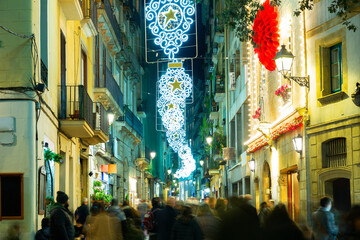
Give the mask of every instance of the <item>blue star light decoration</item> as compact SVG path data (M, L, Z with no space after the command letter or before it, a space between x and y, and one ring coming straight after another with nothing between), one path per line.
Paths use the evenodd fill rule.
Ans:
M157 107L165 129L166 129L166 135L169 145L174 151L178 153L181 160L181 167L175 172L174 176L178 178L187 178L195 169L195 160L192 155L190 147L185 142L186 137L185 124L185 104L186 98L190 97L192 90L192 80L189 75L185 73L185 69L181 67L168 67L166 74L162 75L158 83L159 85L159 92L160 96L157 101Z
M193 17L195 13L195 9L194 4L192 4L191 0L151 0L150 4L145 8L146 14L146 19L149 23L148 27L149 27L152 33L155 37L154 43L164 49L164 53L168 56L169 59L174 59L179 50L183 43L188 40L188 35L187 33L194 21L192 17Z

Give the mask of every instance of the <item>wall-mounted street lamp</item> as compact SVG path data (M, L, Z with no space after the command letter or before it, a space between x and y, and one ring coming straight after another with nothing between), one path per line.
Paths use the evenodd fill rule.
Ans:
M293 62L294 56L291 52L286 49L285 45L282 45L280 50L276 55L274 59L279 72L283 75L283 77L289 80L292 80L299 84L300 86L309 88L309 76L305 77L288 76L287 74L291 71L291 69Z
M156 152L152 151L151 153L150 151L150 156L151 160L155 158L156 156Z
M107 113L107 114L109 125L113 125L112 124L114 120L115 116L112 110L110 108L108 112Z
M201 168L203 166L204 162L205 161L201 160L199 161Z
M303 140L301 135L299 133L299 135L293 138L292 140L294 147L295 151L299 153L300 153L301 156L303 149Z
M169 175L171 174L172 170L169 168L167 171Z
M209 144L207 145L211 145L212 141L213 141L213 137L212 136L208 136L207 138L206 136L206 142Z
M249 163L248 161L250 170L252 172L256 171L255 170L255 160L253 157L250 161L249 159Z

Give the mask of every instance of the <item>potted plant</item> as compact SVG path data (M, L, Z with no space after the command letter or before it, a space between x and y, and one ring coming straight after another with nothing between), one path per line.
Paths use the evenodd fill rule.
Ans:
M276 96L281 97L284 101L284 102L288 100L289 98L289 94L291 90L291 85L289 84L285 84L283 85L277 89L276 88L275 94Z

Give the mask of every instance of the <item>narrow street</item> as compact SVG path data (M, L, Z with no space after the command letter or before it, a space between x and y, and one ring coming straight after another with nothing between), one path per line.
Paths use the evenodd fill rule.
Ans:
M347 240L360 239L360 48L360 0L282 0L13 0L2 0L0 7L0 239L75 240L83 239L166 240L282 239Z

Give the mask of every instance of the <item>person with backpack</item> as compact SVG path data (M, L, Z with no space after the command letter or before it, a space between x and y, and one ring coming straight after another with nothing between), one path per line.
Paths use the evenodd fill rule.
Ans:
M157 240L167 240L171 238L171 230L176 220L178 213L175 209L175 199L170 197L167 201L165 208L160 210L158 214L158 236Z
M161 201L159 197L156 197L152 199L152 208L149 212L144 215L144 225L145 229L148 233L149 237L149 240L157 240L158 228L157 224L158 220L158 215L161 208L160 207L160 203Z

